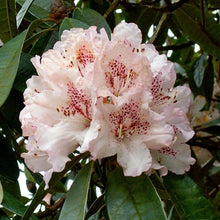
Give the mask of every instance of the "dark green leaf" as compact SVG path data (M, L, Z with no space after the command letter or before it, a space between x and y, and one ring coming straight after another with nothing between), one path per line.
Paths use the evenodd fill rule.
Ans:
M24 4L23 4L16 17L17 27L17 29L20 25L26 13L33 2L35 0L26 0Z
M5 122L9 127L10 127L17 130L17 131L21 133L21 124L19 120L19 116L20 112L24 107L23 100L24 100L22 92L12 89L7 99L3 105L2 104L1 111L3 118L4 116ZM19 147L20 149L21 151L21 147ZM8 138L10 138L9 135ZM10 108L10 112L9 110Z
M97 12L93 10L88 8L83 8L85 9L78 9L74 10L73 14L73 18L85 23L90 26L97 26L98 30L102 28L106 28L105 29L110 39L111 31L111 30L108 24L103 16Z
M85 220L86 219L87 219L94 214L105 204L104 199L104 194L101 195L101 196L97 198L91 206L86 214Z
M16 30L15 11L15 1L13 0L1 0L0 3L0 38L4 43L8 41L13 38L16 34Z
M67 197L61 212L59 220L67 220L71 219L84 220L85 216L86 208L88 193L90 182L91 175L93 168L93 161L92 161L84 167L79 173L73 183L67 195Z
M194 79L195 83L198 88L201 86L203 81L204 75L205 70L208 63L207 55L205 52L196 62L194 68Z
M0 220L10 220L10 219L1 209L0 212Z
M19 35L5 44L4 44L2 48L0 48L0 58L1 56L0 63L0 107L4 103L9 94L15 78L19 64L20 56L22 48L26 35L27 31L24 31Z
M32 214L40 202L48 192L50 192L51 189L53 189L60 180L67 172L69 170L83 158L87 156L88 154L89 153L84 153L77 156L71 158L71 161L67 163L64 169L64 170L59 173L53 173L51 180L50 178L49 186L50 188L48 189L44 189L45 187L45 182L41 183L30 205L26 210L22 218L22 220L27 220Z
M16 181L16 182L6 178L4 176L0 176L0 180L2 184L3 190L3 191L7 191L10 195L14 196L15 199L16 197L19 201L21 197L20 193L20 190L18 181Z
M205 70L203 81L202 86L203 84L204 92L205 96L208 102L208 106L210 106L212 97L213 97L214 83L214 76L215 78L214 70L213 66L212 57L209 57L208 64Z
M215 9L219 9L220 7L220 0L209 0L208 3L209 4L211 8Z
M179 24L179 25L185 34L193 41L199 44L202 48L204 50L210 54L218 58L220 58L220 52L219 54L220 45L220 41L219 37L220 33L220 24L217 23L210 14L206 13L205 16L205 26L202 25L200 8L198 8L194 5L190 4L185 4L174 12L175 16Z
M38 32L26 40L24 44L24 50L28 48L30 46L35 43L43 36L49 32L51 32L55 29L45 29L43 30L42 30Z
M180 219L184 220L193 219L207 219L212 220L217 219L209 202L203 195L198 187L193 181L191 178L186 175L182 176L178 176L173 174L170 174L163 178L165 187L170 195L173 202L180 217Z
M13 87L14 88L19 91L23 92L26 88L26 82L32 75L36 75L36 71L30 60L32 57L32 56L26 53L22 53L21 56L19 65L18 72L15 79Z
M138 177L132 178L134 177L125 177L122 172L121 169L117 168L112 172L109 173L107 177L106 200L107 207L109 218L113 220L130 219L134 220L139 219L156 219L158 220L167 218L163 209L162 203L156 191L149 178L144 174Z
M26 208L23 203L18 200L12 195L6 191L4 191L4 196L2 204L3 207L12 212L20 216L22 216L24 213L26 209Z
M6 138L5 138L0 134L0 171L0 175L5 177L11 180L16 181L19 175L19 171L15 155L10 144L8 142Z
M34 1L28 11L35 17L38 18L42 19L48 17L48 16L50 12L50 8L52 0L43 1L41 0L34 0ZM25 0L17 0L17 3L21 5L22 6L25 2Z
M85 29L89 28L89 25L84 22L81 21L77 19L69 18L65 17L67 18L64 18L64 19L60 26L59 33L59 37L60 37L64 30L69 30L74 27L75 28L81 28Z
M147 36L149 29L156 21L161 15L161 13L156 11L157 10L147 8L140 6L135 6L129 10L128 8L126 12L125 13L126 21L129 22L135 22L138 26L140 29L142 33L143 42L145 42L146 41L148 37Z

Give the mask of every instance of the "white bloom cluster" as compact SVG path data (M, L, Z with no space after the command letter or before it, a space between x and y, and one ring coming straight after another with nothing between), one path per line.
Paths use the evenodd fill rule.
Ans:
M190 165L194 163L189 146L185 144L194 134L186 115L190 101L190 89L186 86L174 87L176 76L172 63L168 61L165 55L159 55L153 45L141 44L142 38L141 32L135 24L123 22L116 26L109 40L104 29L98 33L95 26L85 30L78 28L74 28L69 31L64 31L59 42L55 43L54 48L44 53L42 57L36 56L31 60L39 75L27 80L27 88L24 93L25 106L20 115L24 136L29 136L27 147L28 152L22 154L29 168L35 172L45 171L44 180L48 183L53 171L58 172L64 169L65 164L69 160L68 155L80 146L80 152L89 151L93 160L111 156L117 155L117 161L123 169L126 176L137 176L144 172L150 173L154 169L160 170L163 176L169 170L177 174L182 174L190 169Z

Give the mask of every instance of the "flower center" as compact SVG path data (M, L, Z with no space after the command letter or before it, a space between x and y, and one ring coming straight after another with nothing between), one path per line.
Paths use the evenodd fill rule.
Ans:
M120 58L111 60L108 64L108 71L105 72L105 77L106 85L115 96L119 96L121 92L126 89L131 87L135 85L135 84L134 80L137 78L138 74L134 71L132 69L128 69L123 63L119 61L121 56L120 54L119 57Z
M109 120L112 126L111 132L112 130L112 132L119 141L125 138L128 138L135 133L140 135L147 134L150 125L144 118L140 112L141 108L140 107L134 100L130 100L130 102L129 103L125 103L122 107L118 112L113 112L109 114Z
M69 99L68 100L68 106L66 107L63 106L59 108L57 108L57 111L61 111L66 116L75 115L75 113L77 113L81 115L85 118L91 121L92 115L92 101L90 97L89 98L84 89L78 89L74 87L73 83L69 83L67 84L68 88L67 93Z

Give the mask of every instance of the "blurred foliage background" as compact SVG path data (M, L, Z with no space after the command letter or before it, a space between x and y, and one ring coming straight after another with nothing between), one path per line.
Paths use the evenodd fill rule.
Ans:
M76 2L69 0L0 0L0 37L1 41L0 56L0 195L1 202L0 211L0 219L115 219L220 219L220 144L219 140L220 134L220 94L219 90L220 76L220 0L116 0L80 0ZM114 27L123 20L136 23L142 31L143 37L143 42L153 43L159 52L167 55L170 61L174 62L177 75L176 85L189 84L193 94L192 105L188 115L196 134L189 142L197 162L185 176L178 176L170 174L161 181L156 173L149 178L143 175L137 178L125 178L118 168L114 172L106 173L106 167L109 161L104 160L100 163L96 162L85 165L88 154L74 156L63 172L54 174L50 184L50 189L45 191L41 173L33 173L26 167L20 154L25 151L26 139L22 137L19 113L23 107L23 92L26 87L26 80L37 73L29 59L37 54L39 55L53 47L54 43L59 40L63 30L75 27L81 27L85 29L94 24L100 30L103 26L109 35ZM18 181L19 173L26 174L26 186ZM21 187L27 187L29 191L29 196L21 194ZM73 182L71 188L68 186Z

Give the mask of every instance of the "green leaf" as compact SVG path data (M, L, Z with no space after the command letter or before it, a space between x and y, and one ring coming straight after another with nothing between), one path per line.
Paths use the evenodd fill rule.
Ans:
M2 203L3 197L3 190L2 185L0 180L0 205Z
M85 23L90 26L97 26L98 30L102 29L100 28L105 28L106 31L110 39L111 34L111 30L108 24L103 16L94 10L88 8L84 8L82 9L78 9L74 10L73 14L73 18Z
M105 194L103 194L95 200L89 208L88 212L86 214L85 220L89 218L96 213L103 207L105 203L104 198Z
M67 192L67 197L61 212L59 220L67 220L71 219L84 220L85 216L85 215L88 193L90 182L90 180L94 164L92 160L89 164L85 165L85 166L79 173L75 179L68 193Z
M45 182L41 183L30 205L26 210L22 218L22 220L28 220L30 216L31 216L35 209L44 197L48 192L53 189L60 180L67 172L69 170L83 158L87 156L88 154L87 152L76 156L72 157L70 162L67 163L64 169L64 170L59 173L53 173L51 180L50 178L49 187L51 188L47 189L43 189L45 188Z
M132 7L132 10L127 10L129 11L125 12L126 21L129 22L133 22L137 24L140 29L142 33L143 42L145 42L147 40L148 36L147 36L150 26L154 24L161 15L161 12L156 11L156 10L143 7L139 5Z
M15 1L13 0L1 0L0 3L0 39L5 43L11 39L16 35L16 31L15 12Z
M113 220L130 219L134 220L138 219L148 219L163 220L167 218L163 209L162 203L155 189L148 176L144 174L138 177L125 177L123 174L121 169L117 168L112 172L109 173L107 177L106 197L107 211L108 209L109 218Z
M0 210L0 220L10 220L10 218L6 215L4 211Z
M81 28L85 29L89 28L89 25L84 22L81 21L77 19L69 18L65 17L60 26L59 33L59 39L62 34L64 30L69 30L74 27L75 28Z
M16 37L5 44L0 48L0 58L1 56L0 63L0 107L2 106L9 94L13 84L17 71L19 64L20 56L22 48L27 32L27 30L26 30Z
M19 171L16 158L11 146L8 142L6 138L5 138L0 134L0 171L0 175L5 177L11 180L16 181L19 175Z
M21 196L20 193L20 189L18 181L16 181L16 182L6 178L5 177L0 175L0 178L4 193L6 191L15 198L19 200L20 200Z
M203 81L204 75L205 70L208 63L207 55L205 52L196 62L194 66L194 79L195 83L198 88L201 86Z
M182 6L174 12L176 20L178 21L179 25L184 33L193 41L199 44L202 48L204 50L210 54L218 58L220 58L220 52L219 54L220 45L220 41L219 37L220 33L220 24L219 24L214 20L212 15L208 13L205 13L205 26L202 25L200 8L198 8L194 5L190 4L185 4Z
M32 75L36 75L36 70L30 60L33 57L30 54L26 53L22 53L20 58L20 62L16 77L14 82L13 87L14 88L19 91L23 92L26 88L26 82Z
M34 17L42 19L48 17L48 16L50 12L50 8L52 0L43 1L41 0L35 0L30 7L28 11L30 13L31 13ZM21 5L21 6L24 5L25 1L26 0L17 0L17 3Z
M170 195L172 200L179 215L181 220L198 219L204 219L213 220L217 219L211 206L209 202L203 195L198 187L193 181L191 178L186 175L182 176L178 176L173 174L170 174L163 178L165 187Z
M33 2L35 0L26 0L19 11L16 17L17 27L17 29L20 25L26 13Z
M12 212L20 216L22 216L24 213L26 209L26 208L22 202L21 202L12 195L6 191L4 191L4 198L2 204L3 207Z
M205 70L203 81L202 85L203 85L205 97L206 97L208 104L208 106L210 106L212 97L213 97L214 83L214 77L215 77L213 65L212 58L210 55L208 62L208 64Z

